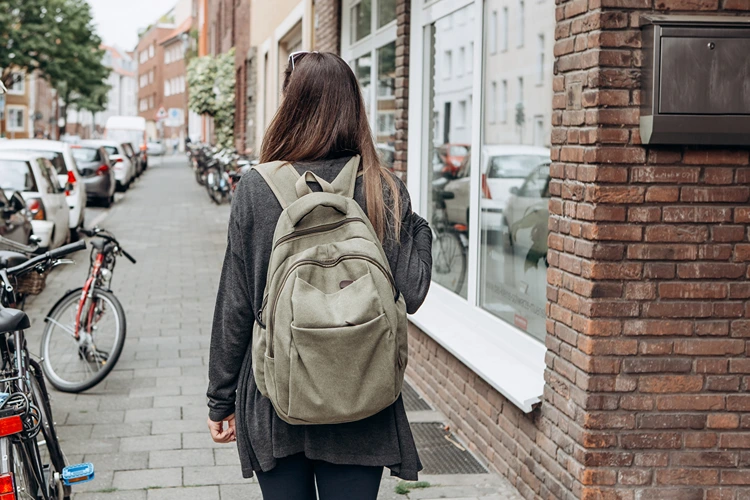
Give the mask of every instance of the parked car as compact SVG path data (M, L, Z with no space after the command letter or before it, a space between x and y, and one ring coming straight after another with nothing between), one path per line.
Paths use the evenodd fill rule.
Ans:
M77 163L85 185L87 194L87 199L97 201L101 203L106 207L110 207L114 200L114 196L116 185L114 170L108 155L104 147L86 147L77 145L73 147L72 151Z
M166 154L166 148L162 141L149 141L147 144L147 151L149 155L157 156L161 156Z
M549 210L548 206L550 195L549 187L550 181L550 163L547 161L539 165L529 174L520 187L514 187L510 189L511 194L503 211L504 232L502 241L506 248L514 246L529 252L527 260L533 261L546 256L548 248L547 243Z
M135 166L130 156L126 152L124 144L120 144L114 141L104 140L88 140L82 142L81 146L103 147L108 155L113 167L117 186L117 189L123 191L127 190L136 175Z
M481 196L480 200L481 218L481 228L485 231L502 231L502 213L511 195L511 189L520 187L529 174L542 163L549 161L550 153L548 148L518 145L490 145L482 147L481 172ZM471 153L466 158L455 179L448 182L443 189L454 193L453 198L445 201L448 219L451 223L468 225L468 218L470 202L470 183L469 175L471 160Z
M143 171L143 162L141 161L140 152L133 147L132 143L127 142L122 144L123 149L126 155L134 166L135 168L135 177L139 177Z
M460 168L470 151L470 144L451 143L447 143L437 147L437 152L443 164L443 174L448 177L456 177Z
M146 122L145 118L136 116L112 116L107 119L104 134L104 139L115 141L119 143L130 143L135 151L140 163L137 167L138 175L148 168L148 160L146 136Z
M7 194L16 191L20 192L32 217L31 223L34 235L39 238L39 247L43 249L56 248L66 243L70 238L69 223L69 208L66 200L65 189L58 181L55 167L44 152L16 152L0 152L0 188Z
M33 232L31 215L23 197L18 191L10 189L6 191L0 188L0 236L24 245L30 245Z
M47 158L53 166L57 175L59 185L64 186L64 192L69 210L69 226L71 239L76 240L78 236L78 229L83 227L84 217L84 210L87 200L85 187L82 178L72 154L70 145L63 142L38 139L17 139L19 140L0 141L0 151L17 150L37 153Z

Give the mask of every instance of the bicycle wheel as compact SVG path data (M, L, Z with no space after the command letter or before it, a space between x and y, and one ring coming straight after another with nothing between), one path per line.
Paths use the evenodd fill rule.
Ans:
M51 472L61 475L66 464L66 461L57 436L48 393L44 381L41 368L37 362L30 359L30 375L33 403L40 410L41 431L37 437L37 444L41 459L42 466L49 465ZM58 500L68 500L71 493L71 487L64 485L60 479L54 480L51 483L51 489L56 492Z
M433 233L432 253L433 257L433 273L436 275L435 280L442 285L456 293L461 293L466 276L466 269L467 265L466 256L462 242L458 234L454 232Z
M217 204L221 204L220 183L220 174L218 170L213 168L209 169L206 175L206 181L205 185L209 196L212 201Z
M42 338L41 353L43 360L43 371L50 383L57 389L64 392L82 392L100 383L114 367L123 349L126 333L126 321L124 311L119 301L111 292L95 288L90 299L86 301L78 323L79 340L75 338L77 314L82 289L73 290L63 297L45 319L46 323Z

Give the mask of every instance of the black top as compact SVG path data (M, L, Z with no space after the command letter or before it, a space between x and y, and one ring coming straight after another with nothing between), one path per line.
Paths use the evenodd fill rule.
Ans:
M243 477L252 477L254 471L268 471L276 465L276 459L303 452L306 457L340 464L382 466L390 467L392 475L415 481L421 466L401 397L392 405L374 416L352 423L329 425L289 425L277 416L270 401L258 391L253 375L250 350L254 317L261 306L275 227L282 210L273 193L257 171L253 170L243 176L234 197L229 225L228 242L216 303L210 350L208 395L211 421L220 421L236 412L237 438ZM397 285L405 299L408 312L413 314L425 299L431 280L431 232L426 221L412 211L408 192L402 182L396 178L400 196L402 229L399 244L390 240L383 246ZM300 173L310 170L329 182L333 181L350 157L294 165ZM366 210L361 176L357 180L354 199ZM385 200L392 199L389 189L385 187Z

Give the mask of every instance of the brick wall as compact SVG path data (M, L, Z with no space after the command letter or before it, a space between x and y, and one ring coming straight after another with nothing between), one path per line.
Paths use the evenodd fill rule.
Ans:
M341 0L316 0L314 3L315 26L314 43L314 49L323 52L332 52L340 55L341 4Z
M398 0L397 7L396 69L395 95L396 99L396 132L394 170L405 180L407 168L408 134L408 117L409 57L410 33L410 0Z
M566 467L574 473L573 490L584 498L658 500L678 499L737 500L750 498L750 395L745 394L750 382L750 362L746 357L750 333L748 211L750 175L748 150L698 147L642 147L639 132L641 40L638 22L640 13L652 11L719 11L719 1L653 0L570 0L558 2L555 55L552 174L550 211L547 386L545 403L565 415L568 433L575 442ZM725 10L748 8L747 2L721 1Z
M248 108L248 52L251 44L250 35L250 24L251 4L250 0L233 0L234 4L233 27L233 41L235 49L235 69L236 73L235 94L235 147L242 152L247 146L247 123L249 115Z
M256 143L255 134L257 107L257 95L258 91L257 84L257 48L252 47L246 62L247 66L247 94L246 121L247 125L246 130L246 147L252 150L256 156L259 151L259 145Z

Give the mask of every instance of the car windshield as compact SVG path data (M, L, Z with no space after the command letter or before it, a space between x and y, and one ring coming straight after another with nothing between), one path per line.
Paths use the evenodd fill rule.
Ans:
M106 129L106 139L121 142L129 142L135 144L143 144L143 131L122 129Z
M99 160L99 153L98 149L94 148L73 148L72 151L74 157L77 161L84 162L93 162Z
M505 156L495 156L490 159L489 178L525 178L532 172L535 167L539 166L542 162L549 161L549 157L534 155L509 155Z
M28 162L20 160L0 160L0 186L3 190L26 191L35 191L36 189L32 172Z
M104 146L104 148L109 155L115 155L119 154L119 153L116 147L112 146Z
M62 152L42 151L34 151L37 155L47 158L51 162L54 167L57 174L60 175L67 175L67 166L66 168L64 157Z

